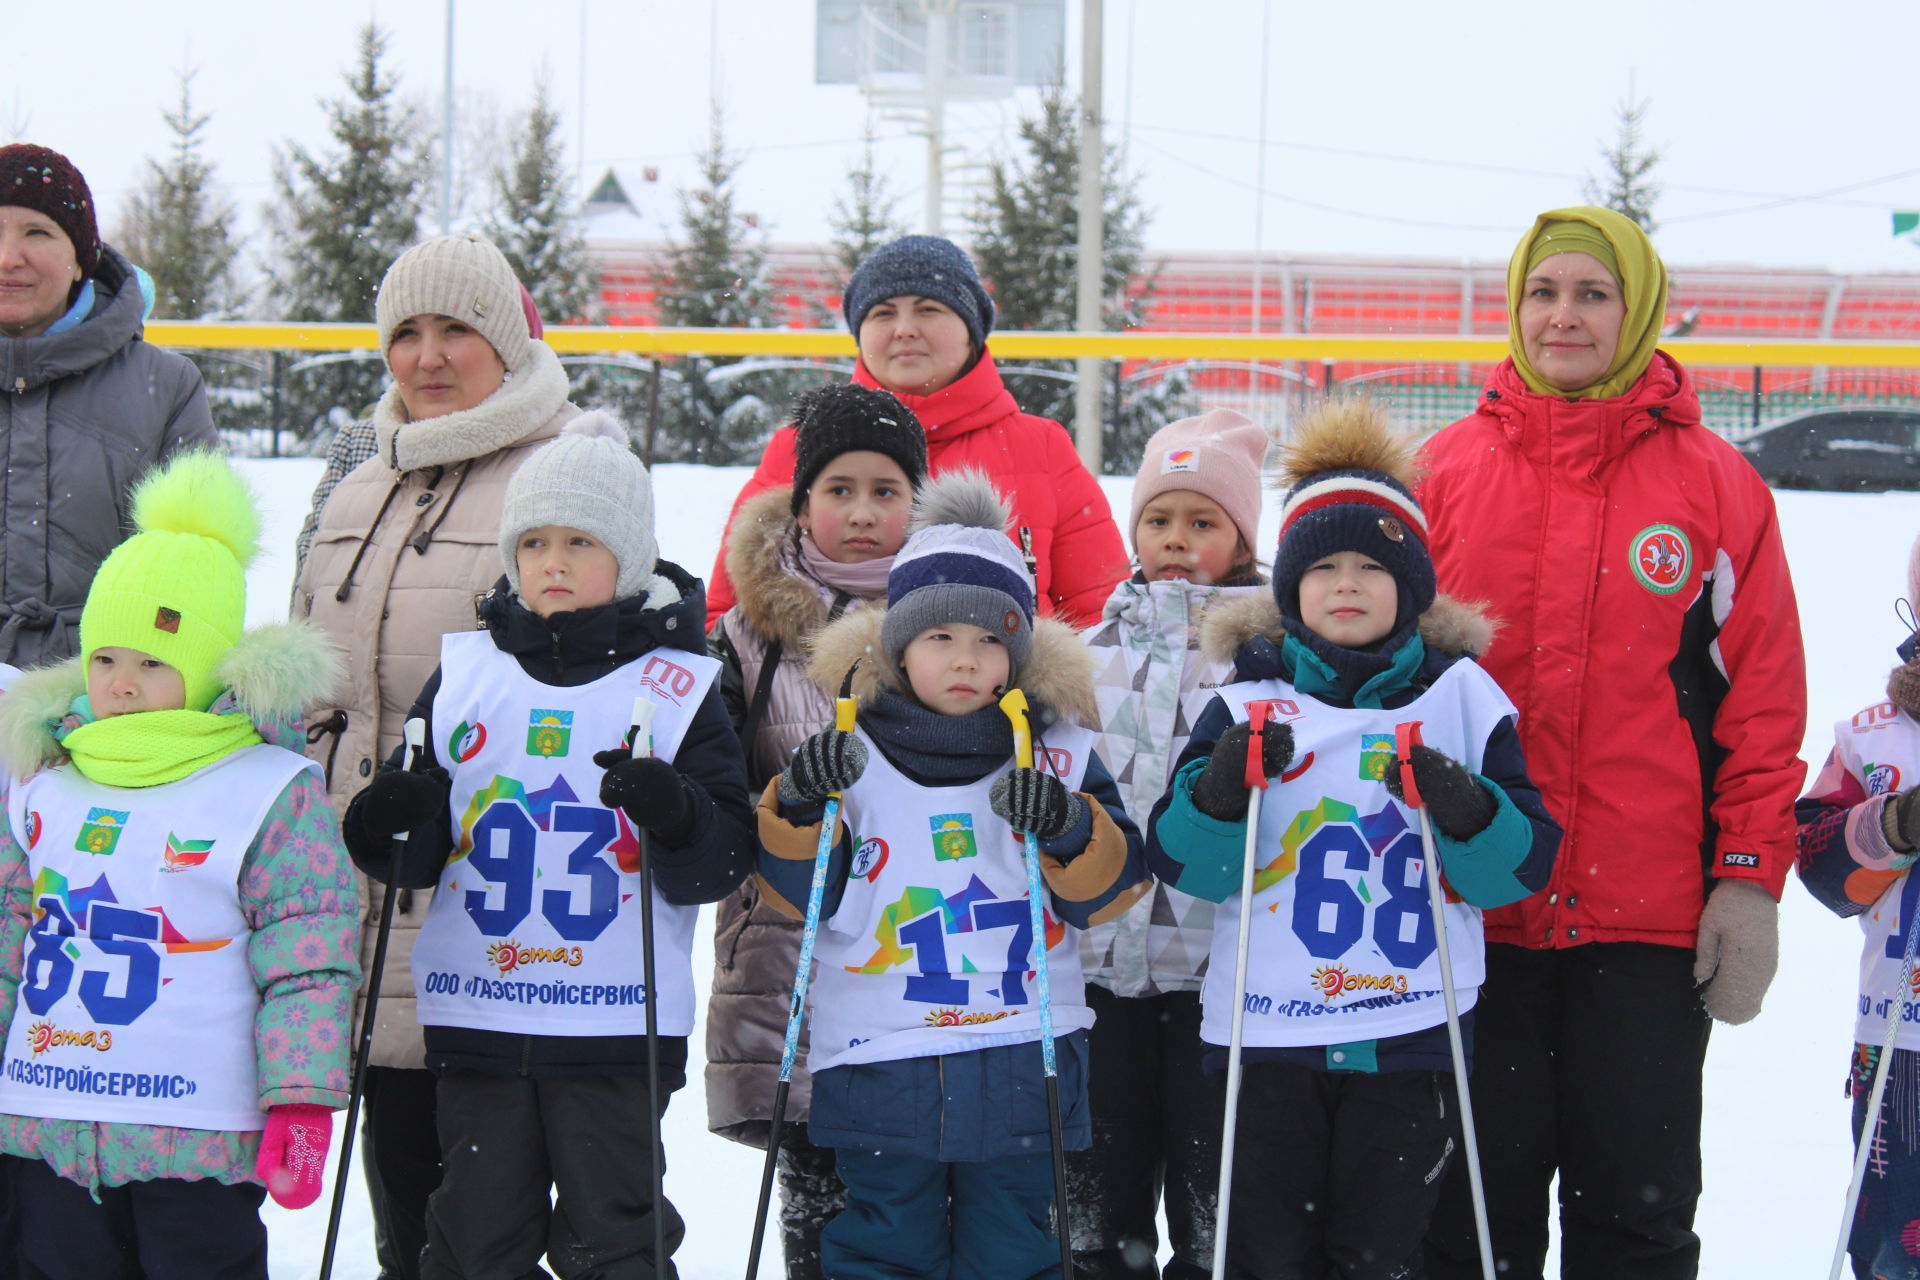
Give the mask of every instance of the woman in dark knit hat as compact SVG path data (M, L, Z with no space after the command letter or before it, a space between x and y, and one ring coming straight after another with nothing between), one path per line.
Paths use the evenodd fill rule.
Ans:
M1772 497L1749 462L1704 426L1689 372L1658 345L1668 293L1666 271L1642 229L1611 209L1576 207L1543 212L1519 242L1507 272L1511 356L1493 372L1476 412L1428 442L1422 491L1441 588L1488 604L1506 626L1484 663L1519 708L1520 736L1548 807L1566 828L1549 891L1486 915L1487 975L1478 1012L1473 1082L1494 1251L1504 1275L1539 1277L1549 1242L1548 1185L1558 1170L1562 1256L1571 1274L1671 1278L1695 1276L1701 1243L1691 1228L1701 1187L1702 1074L1711 1019L1740 1024L1757 1015L1777 958L1777 900L1795 856L1794 806L1801 784L1806 682L1795 603ZM1466 1180L1451 1173L1429 1239L1427 1275L1435 1280L1480 1275Z
M842 312L860 347L853 382L896 394L925 427L930 474L964 467L985 472L1014 508L1011 535L1021 544L1038 582L1043 609L1079 627L1097 622L1112 587L1130 572L1129 560L1106 500L1060 423L1022 413L1001 378L987 345L995 308L968 255L946 239L917 235L899 239L869 254L847 284ZM776 432L737 501L730 521L753 493L790 482L795 460L794 427ZM709 579L709 626L735 602L724 546Z
M4 475L6 523L0 561L0 660L24 667L55 661L75 652L77 619L93 574L130 527L129 491L146 470L184 447L214 443L213 427L201 375L190 361L141 340L152 291L142 272L99 238L93 200L84 177L64 155L40 145L0 146L0 368L5 368L5 395L0 398L0 475Z

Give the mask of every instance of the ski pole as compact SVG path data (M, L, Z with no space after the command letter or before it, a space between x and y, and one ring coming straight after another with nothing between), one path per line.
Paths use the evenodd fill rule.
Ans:
M378 920L375 945L357 1049L353 1061L349 1095L318 1280L330 1280L368 1064L376 1021L377 1006L397 896L397 881L407 833L393 836L393 847ZM403 723L404 750L402 772L412 771L425 742L425 720L415 716Z
M652 1207L653 1266L656 1274L664 1274L667 1266L664 1225L664 1193L660 1127L659 1059L656 980L654 952L653 889L648 828L635 827L639 846L640 914L643 953L644 1021L649 1105L652 1113L653 1141L650 1156ZM635 697L631 711L628 744L632 757L653 756L651 725L656 705L644 694Z
M813 957L841 798L835 791L827 799L814 863L779 1072L745 1279L754 1280L758 1273L777 1160L810 980ZM857 701L851 694L852 673L850 669L835 705L835 729L850 733L855 725Z
M1396 766L1400 771L1404 802L1417 811L1419 817L1430 911L1434 929L1460 1114L1483 1280L1496 1280L1482 1172L1478 1156L1476 1131L1444 913L1445 907L1439 859L1429 815L1417 787L1411 763L1411 748L1422 744L1420 721L1396 725Z
M1889 1008L1887 1023L1857 1146L1838 1239L1830 1270L1830 1280L1841 1280L1858 1200L1863 1190L1865 1170L1874 1132L1877 1128L1902 1005L1911 998L1916 961L1916 944L1920 942L1920 909L1915 909L1908 923L1902 969Z
M1063 1280L1075 1275L1072 1259L1064 1150L1043 901L1043 888L1037 836L1030 832L1023 833L1030 922L1034 950L1037 994L1041 1027L1041 1041L1055 1190L1055 1213ZM1024 691L1015 688L1002 695L998 703L1011 722L1015 745L1015 764L1021 768L1032 768L1035 760L1029 708Z
M1236 944L1236 961L1220 1165L1218 1181L1212 1278L1218 1280L1224 1278L1233 1163L1237 1133L1237 1107L1240 1090L1245 1006L1250 952L1251 916L1255 874L1255 859L1262 797L1269 784L1264 769L1264 728L1273 716L1274 701L1258 700L1247 703L1249 731L1245 777L1249 794L1240 894L1240 916Z

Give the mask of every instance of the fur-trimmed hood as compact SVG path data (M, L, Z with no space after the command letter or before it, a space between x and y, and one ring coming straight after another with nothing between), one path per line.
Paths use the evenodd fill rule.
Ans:
M397 382L389 384L376 407L373 419L379 458L395 471L404 472L428 466L444 466L486 456L536 436L557 434L564 420L554 420L567 405L569 382L556 354L544 341L532 340L523 367L490 396L472 408L417 421L408 418Z
M1035 706L1036 718L1045 726L1047 715L1097 729L1098 712L1094 691L1094 657L1073 629L1053 619L1039 618L1034 621L1032 651L1019 683ZM880 636L887 610L869 607L846 615L814 635L807 676L830 698L838 697L848 670L856 665L852 691L857 698L870 699L883 688L911 698L902 672L887 662Z
M778 640L787 652L804 653L814 633L828 621L829 605L819 586L805 576L787 571L784 559L796 525L790 510L791 486L777 486L753 495L742 505L727 534L726 568L743 618L756 633L770 642Z
M1232 663L1242 645L1262 637L1279 648L1286 635L1277 605L1270 592L1258 592L1214 606L1201 617L1198 634L1201 651L1211 661ZM1480 657L1490 648L1500 626L1482 603L1462 601L1441 593L1419 620L1419 632L1427 648L1452 657Z
M344 677L344 659L337 645L316 627L303 619L246 630L218 664L215 672L224 691L209 709L217 713L235 711L247 715L268 742L300 751L299 721L305 709L332 695ZM0 764L14 777L24 777L65 757L58 735L75 699L87 692L83 655L22 673L0 700Z

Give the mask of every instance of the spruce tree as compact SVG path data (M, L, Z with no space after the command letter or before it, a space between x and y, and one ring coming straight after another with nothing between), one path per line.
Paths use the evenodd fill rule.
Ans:
M1057 83L1042 90L1037 114L1022 117L1018 130L1023 152L990 163L987 191L973 214L973 256L994 293L997 328L1070 330L1076 327L1080 126L1075 103ZM1116 148L1107 147L1103 170L1103 327L1114 331L1144 324L1154 283L1134 284L1144 262L1144 237L1147 215L1138 198L1138 177L1123 172ZM1194 410L1183 376L1175 375L1154 381L1146 398L1124 401L1110 394L1102 449L1107 468L1117 474L1133 471L1146 441L1162 424ZM1023 408L1074 427L1074 388L1057 376L1009 377ZM1045 362L1036 366L1057 374L1072 369L1070 362Z
M836 199L829 220L836 292L842 290L862 261L875 250L908 233L895 214L899 198L891 193L886 177L876 167L874 155L875 136L870 122L862 138L863 146L859 164L848 171L846 192Z
M203 156L204 132L210 116L194 112L190 90L196 71L184 68L179 74L179 100L175 109L162 114L174 140L165 162L148 159L141 183L127 198L115 240L125 254L149 273L155 289L153 316L166 319L195 319L227 313L238 300L232 270L241 245L234 231L235 206L218 191L212 164Z
M597 280L589 262L571 190L573 183L565 167L560 116L552 104L548 84L543 79L536 83L533 103L516 129L507 165L493 169L494 204L486 220L486 234L499 247L533 297L543 319L558 323L597 322L600 312Z
M1633 99L1630 89L1629 97L1617 105L1618 129L1614 145L1602 147L1601 154L1606 167L1601 178L1588 177L1582 185L1587 202L1616 210L1631 219L1651 236L1658 226L1652 208L1663 191L1661 185L1649 180L1649 176L1662 157L1661 151L1643 141L1643 130L1648 104L1646 99Z
M716 104L711 113L708 141L697 158L699 185L679 191L680 235L670 242L654 284L662 323L678 327L771 328L775 318L763 239L750 216L737 209L735 180L741 160L725 148L723 115ZM662 459L725 465L751 459L787 397L789 378L741 373L738 359L695 356L678 361L671 393L663 393Z
M426 141L418 116L396 98L397 78L383 66L387 39L371 22L360 30L357 62L345 76L348 95L323 103L335 148L319 155L290 140L275 156L276 201L266 212L277 254L270 268L274 306L282 319L327 322L369 322L379 282L392 261L418 238L422 195L429 174ZM291 426L304 433L323 431L329 419L363 413L376 399L386 376L382 363L370 361L331 361L305 369L287 381Z

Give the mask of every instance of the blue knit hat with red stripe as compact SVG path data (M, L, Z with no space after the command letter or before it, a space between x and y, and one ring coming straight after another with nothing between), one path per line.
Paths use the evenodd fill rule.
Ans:
M889 571L887 611L882 627L882 643L889 661L898 668L908 643L928 628L964 622L998 635L1009 649L1009 682L1016 681L1031 652L1036 593L1032 577L1007 532L1011 513L986 476L976 471L964 470L944 473L923 486L916 500L908 537Z
M1390 427L1385 410L1364 399L1330 402L1311 413L1280 449L1279 483L1289 485L1282 509L1280 535L1272 575L1273 594L1283 619L1300 620L1299 585L1308 567L1340 551L1359 552L1391 572L1399 589L1395 637L1410 631L1435 600L1436 586L1426 516L1410 490L1415 467L1413 440Z

